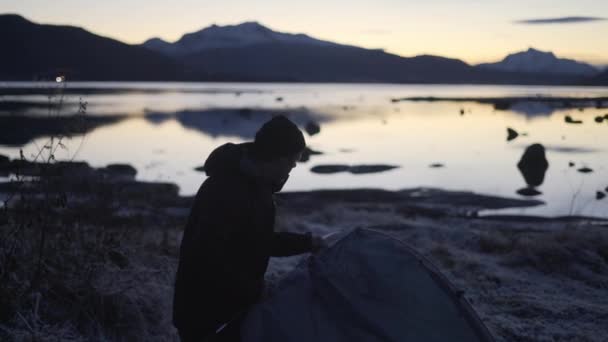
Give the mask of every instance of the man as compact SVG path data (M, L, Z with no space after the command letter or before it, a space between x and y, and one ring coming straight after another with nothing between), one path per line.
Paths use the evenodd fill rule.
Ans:
M302 132L284 116L276 116L262 126L252 143L235 144L229 143L216 148L205 162L204 169L208 176L197 193L181 244L179 265L176 277L173 320L182 341L226 340L239 341L240 320L249 307L258 300L263 289L264 276L270 256L287 256L313 251L321 247L322 239L308 235L274 231L275 210L273 194L281 190L304 150L305 144ZM226 323L230 324L216 336L216 331Z

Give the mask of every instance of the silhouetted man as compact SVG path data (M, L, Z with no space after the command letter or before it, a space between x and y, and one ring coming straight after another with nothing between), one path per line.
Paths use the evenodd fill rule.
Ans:
M217 148L210 155L203 166L208 177L201 186L196 196L181 244L179 265L176 277L173 320L182 341L226 340L240 341L240 320L249 307L259 299L264 285L264 276L270 256L288 256L312 251L320 246L322 242L320 238L307 235L274 231L275 209L273 194L281 190L300 157L305 147L304 135L293 123L283 116L277 116L266 123L256 134L254 142L239 144L228 143ZM215 332L226 323L230 324L219 333Z

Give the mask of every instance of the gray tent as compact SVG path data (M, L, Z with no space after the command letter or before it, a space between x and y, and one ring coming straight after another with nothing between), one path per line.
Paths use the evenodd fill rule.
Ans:
M379 232L362 229L357 229L342 237L332 246L301 264L280 283L276 291L271 297L255 306L248 314L242 326L243 342L358 341L417 341L492 341L492 337L466 301L432 266L400 241Z

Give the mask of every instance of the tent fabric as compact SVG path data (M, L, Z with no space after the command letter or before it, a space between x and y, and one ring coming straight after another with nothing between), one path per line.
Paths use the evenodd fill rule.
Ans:
M356 229L346 235L329 248L309 258L283 279L272 296L253 307L241 325L242 338L244 342L355 341L417 341L492 341L491 336L468 304L438 272L402 242L382 233L365 229Z

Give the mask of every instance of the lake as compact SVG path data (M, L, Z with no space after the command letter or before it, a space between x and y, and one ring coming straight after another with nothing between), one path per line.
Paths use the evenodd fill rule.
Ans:
M285 113L304 129L311 121L320 127L319 133L312 135L305 133L308 147L323 154L312 156L293 170L284 191L349 188L379 188L392 190L416 187L432 187L516 198L535 198L546 204L530 208L501 210L500 213L548 216L581 215L608 217L608 198L596 199L598 190L608 194L608 119L596 123L597 118L608 114L608 102L589 101L583 105L547 99L608 97L608 87L592 87L449 85L323 84L229 83L97 83L93 82L51 83L0 83L0 114L43 118L50 113L42 104L62 102L62 106L53 111L52 117L77 113L79 100L87 103L86 116L108 118L99 122L87 133L67 141L65 150L60 150L56 158L82 160L98 167L113 163L129 163L138 169L137 180L175 182L184 196L194 194L206 176L196 170L215 147L228 142L250 141L261 124L273 114ZM517 165L526 147L535 143L543 144L549 165L535 196L523 196L526 182ZM7 139L0 138L0 153L15 158L22 148L28 157L46 142L50 123L41 120L38 128L20 133L0 131ZM345 172L329 174L311 173L311 167L329 164L387 164L399 167L383 172L358 174ZM507 127L520 133L512 140L507 142ZM530 97L526 101L512 100L519 97ZM587 173L579 172L581 168L592 169ZM575 123L566 122L566 115L572 119ZM499 99L508 99L506 107Z

